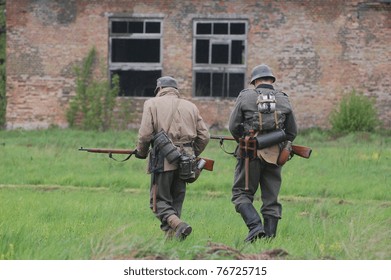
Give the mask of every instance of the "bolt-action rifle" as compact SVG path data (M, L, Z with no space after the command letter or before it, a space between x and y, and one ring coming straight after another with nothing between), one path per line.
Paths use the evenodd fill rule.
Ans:
M290 143L289 143L288 147L283 149L280 156L281 161L278 165L282 165L286 162L287 158L290 154L299 156L307 159L310 157L312 150L310 147L302 146L298 145L294 145ZM209 139L220 140L220 145L223 146L224 139L225 140L232 141L236 141L235 137L226 136L212 135ZM264 137L263 135L259 135L256 137L258 142L262 142L262 137ZM282 159L282 157L283 156L286 158Z
M134 154L136 154L137 150L119 149L113 149L91 148L85 148L81 147L78 151L84 151L92 153L104 153L109 154L109 157L114 160L119 161L112 156L114 154L126 154L129 156L128 157L122 160L120 160L121 162L126 161ZM214 161L215 160L210 159L197 157L196 159L198 163L197 164L197 168L200 172L204 169L209 171L213 171ZM157 186L154 182L153 187L153 212L156 213L157 209L156 202Z
M104 153L109 154L109 157L114 160L115 160L119 161L112 156L114 154L124 154L128 155L128 157L121 161L125 161L129 159L132 155L136 153L136 150L120 149L111 149L91 148L85 148L81 147L80 149L79 147L79 151L84 151L92 153ZM201 168L209 171L213 171L214 161L214 160L206 158L197 158L197 161L202 159L205 163L205 165Z

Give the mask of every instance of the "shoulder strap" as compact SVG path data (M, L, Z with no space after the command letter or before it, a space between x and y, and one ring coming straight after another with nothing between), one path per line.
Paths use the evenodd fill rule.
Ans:
M180 100L179 98L173 102L175 102L175 103L173 107L174 108L170 117L169 125L167 130L167 134L170 129L173 121L173 119L175 114L177 110Z

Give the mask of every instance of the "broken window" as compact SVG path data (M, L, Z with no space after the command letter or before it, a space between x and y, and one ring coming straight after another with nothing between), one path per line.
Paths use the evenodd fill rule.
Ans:
M210 21L198 20L194 22L194 51L193 55L194 59L193 63L194 81L194 96L199 97L236 97L244 86L246 66L246 50L247 22L235 20L229 21Z
M241 90L243 90L244 85L245 73L229 73L209 72L205 72L197 71L195 77L195 97L230 97L235 98Z
M161 71L149 71L143 70L145 71L133 70L115 70L110 73L113 75L118 75L120 82L120 95L125 96L150 97L155 96L154 92L156 84L156 80L161 76ZM126 94L130 92L132 94Z
M124 96L150 97L154 95L155 82L161 76L162 70L161 58L162 40L162 22L158 19L113 18L110 18L110 44L109 67L111 78L115 74L119 76L120 82L120 94Z

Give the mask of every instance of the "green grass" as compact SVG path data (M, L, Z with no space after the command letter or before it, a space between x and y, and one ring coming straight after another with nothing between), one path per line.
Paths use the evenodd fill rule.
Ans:
M249 255L275 249L281 249L287 252L286 259L391 259L391 209L390 178L391 138L386 135L374 135L359 133L333 139L327 133L316 131L301 134L295 143L313 147L311 158L307 160L296 156L283 167L283 185L280 198L283 205L283 218L279 224L278 235L272 242L261 241L253 244L244 244L243 240L247 233L246 227L230 201L230 196L235 159L220 150L218 141L211 141L203 155L215 160L215 172L204 171L200 178L188 188L182 217L192 225L193 233L185 242L165 241L157 220L149 209L149 177L146 173L146 162L133 158L124 163L118 163L101 154L94 154L78 151L78 147L125 148L134 148L137 135L136 131L99 133L70 130L51 129L38 131L0 131L0 259L116 259L138 258L195 259L201 258L220 259L236 257L222 252L209 250L217 243ZM234 150L234 143L225 143L228 150ZM260 208L259 193L255 205Z

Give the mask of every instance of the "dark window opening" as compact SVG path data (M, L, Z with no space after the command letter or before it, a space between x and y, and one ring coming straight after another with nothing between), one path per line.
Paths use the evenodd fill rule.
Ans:
M212 47L212 61L210 61L214 64L228 64L229 62L229 46L226 44L213 44Z
M241 73L230 73L208 72L197 72L195 76L195 97L237 97L239 93L244 87L244 80L245 76Z
M160 33L160 22L146 22L146 33Z
M228 34L228 23L214 23L213 28L213 34Z
M151 97L156 96L154 92L156 85L156 81L161 75L161 71L139 71L135 70L123 71L120 70L116 71L111 71L112 78L116 73L119 77L120 81L120 96L130 96L147 97Z
M114 34L141 34L145 33L154 34L160 34L160 26L161 26L160 22L145 22L145 31L144 28L144 22L142 21L113 21L111 24L111 32Z
M209 40L197 40L196 43L196 63L209 63Z
M197 26L196 30L196 34L211 34L212 30L212 24L210 23L198 23Z
M235 34L239 35L241 34L245 34L245 24L243 23L231 23L230 26L230 34Z
M193 40L194 46L193 68L194 78L193 94L195 97L228 98L232 98L237 97L239 92L244 89L246 74L246 48L247 32L246 28L247 24L245 20L198 20L194 22L195 31Z
M160 39L112 39L112 51L111 62L142 62L147 63L160 62Z
M204 64L240 64L244 64L244 52L245 50L244 41L238 40L233 40L231 43L231 50L228 44L222 44L212 43L211 59L209 53L209 48L210 40L205 39L196 40L195 53L195 63Z
M112 33L128 33L128 24L127 22L119 21L113 21L112 24Z
M211 77L210 73L205 73L199 72L201 73L196 73L196 85L195 96L201 97L204 96L211 96L211 92L210 87Z
M243 90L244 86L244 81L245 77L244 74L240 73L230 73L229 76L229 88L228 97L234 97L236 98L241 90Z
M216 97L224 97L228 89L227 88L227 73L212 73L212 95Z
M234 64L242 64L244 63L243 59L244 47L244 42L242 41L234 40L232 41L231 58L231 63Z
M149 97L155 96L154 91L156 84L156 80L162 75L161 56L162 23L160 19L122 18L112 18L110 24L110 52L109 69L111 77L118 74L120 82L120 91L119 95L126 96Z
M132 21L130 22L129 23L129 33L143 33L144 31L144 22L140 21Z

